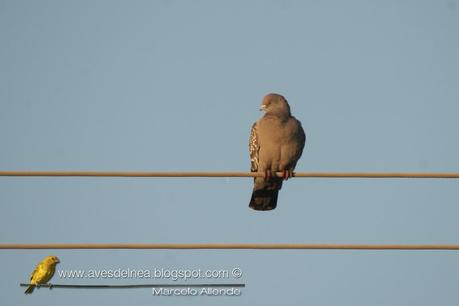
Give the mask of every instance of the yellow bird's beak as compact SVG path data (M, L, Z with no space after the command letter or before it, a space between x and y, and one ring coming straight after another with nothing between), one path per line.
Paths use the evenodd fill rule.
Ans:
M265 104L262 104L259 109L261 111L266 111L267 107Z

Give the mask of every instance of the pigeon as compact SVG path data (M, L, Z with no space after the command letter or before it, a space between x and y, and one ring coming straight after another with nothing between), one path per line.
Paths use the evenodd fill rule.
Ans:
M263 211L275 209L277 205L278 193L282 186L283 181L291 177L298 161L302 154L306 139L304 131L300 122L296 118L291 115L290 107L286 99L281 94L271 93L264 97L261 105L260 110L265 112L264 116L254 123L251 129L249 144L249 150L252 172L262 172L264 177L254 177L254 185L249 207L255 210ZM276 172L283 172L282 177L276 176Z

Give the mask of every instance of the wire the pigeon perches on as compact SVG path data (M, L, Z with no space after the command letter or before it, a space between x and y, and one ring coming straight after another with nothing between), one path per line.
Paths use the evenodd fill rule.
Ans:
M208 178L215 177L262 177L266 174L262 172L202 172L198 171L192 172L140 172L106 171L0 171L0 177L204 177ZM435 179L439 178L446 179L454 179L459 178L459 172L297 172L292 174L294 178L416 178ZM274 173L279 177L283 176L282 172Z

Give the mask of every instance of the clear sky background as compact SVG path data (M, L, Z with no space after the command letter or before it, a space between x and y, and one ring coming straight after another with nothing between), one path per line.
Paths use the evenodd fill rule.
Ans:
M249 169L247 142L251 125L262 114L257 111L263 96L270 92L282 93L289 101L294 115L303 122L309 140L296 171L459 171L459 1L402 1L12 1L0 0L0 170L245 171ZM224 242L303 243L459 243L459 181L453 180L292 179L283 186L276 211L261 213L248 209L252 185L251 179L147 178L0 178L0 243L97 243L102 242L189 243ZM451 251L240 251L97 250L1 250L0 304L5 305L126 305L257 305L458 305L459 253ZM58 269L179 269L242 269L242 279L215 280L247 283L241 297L156 297L147 289L108 290L42 289L27 297L18 283L27 281L37 262L50 253L62 259ZM77 280L55 278L54 283L142 283L146 280Z

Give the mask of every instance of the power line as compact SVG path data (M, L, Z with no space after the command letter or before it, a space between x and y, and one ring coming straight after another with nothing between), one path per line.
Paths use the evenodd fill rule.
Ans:
M261 177L265 174L261 172L202 172L198 171L194 172L133 172L111 171L0 171L0 176L7 177L208 177ZM299 178L427 178L434 179L438 178L447 179L454 179L459 178L459 172L300 172L294 173L294 177ZM275 174L280 177L283 173L279 172Z
M443 244L439 245L421 244L414 244L410 245L400 244L281 244L266 244L234 243L220 244L216 243L200 244L154 244L148 243L144 244L128 243L83 244L85 243L63 244L56 243L54 244L0 244L0 249L258 249L283 250L306 249L331 250L335 249L346 250L459 250L459 245L453 245ZM25 177L261 177L265 173L247 172L111 172L89 171L0 171L0 176ZM444 173L440 172L427 173L419 172L302 172L300 173L295 173L294 177L311 178L423 178L459 178L459 173L455 172L448 172ZM283 173L277 173L279 177Z
M53 243L48 244L0 244L0 249L85 249L164 249L168 250L183 249L208 249L212 250L221 249L235 249L258 250L304 250L308 249L313 250L459 250L459 244L305 244L283 243L200 243L193 244L175 243Z

